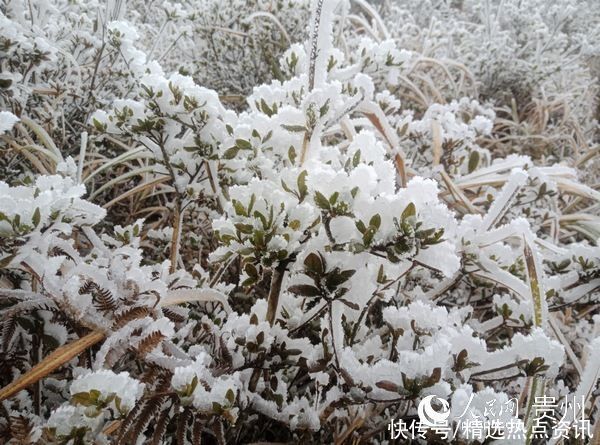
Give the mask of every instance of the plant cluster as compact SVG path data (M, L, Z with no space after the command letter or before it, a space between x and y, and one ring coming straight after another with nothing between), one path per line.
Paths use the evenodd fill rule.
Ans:
M539 397L583 401L582 406L566 405L559 414L572 424L583 414L600 436L598 379L600 375L600 196L597 157L598 15L591 1L564 0L548 10L539 0L434 2L342 0L187 1L2 1L0 12L0 444L173 444L282 442L289 443L390 443L389 421L415 419L419 402L431 394L448 402L454 420L469 406L490 421L512 421L525 433L513 443L547 443L546 437L535 437L533 407ZM461 427L453 443L482 443ZM515 412L487 410L516 399ZM422 443L445 443L432 431Z

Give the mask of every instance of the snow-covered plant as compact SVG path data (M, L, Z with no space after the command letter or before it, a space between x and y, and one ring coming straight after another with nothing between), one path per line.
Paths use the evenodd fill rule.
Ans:
M494 103L498 111L497 130L490 145L503 152L519 152L538 158L560 161L567 155L581 161L578 165L584 168L587 148L597 144L597 105L600 48L597 43L600 31L598 24L599 11L593 1L562 0L549 3L537 0L512 0L497 2L470 0L452 2L430 1L416 2L399 0L386 3L386 12L383 16L390 33L384 34L374 27L381 39L393 35L408 48L418 50L422 55L415 62L406 82L400 88L421 99L431 97L436 101L453 99L454 91L466 90ZM596 176L597 165L588 172Z
M568 11L580 26L594 23L584 12L587 2L563 1L562 9L545 10L541 2L422 2L367 2L363 0L266 1L98 2L4 2L0 7L0 173L0 435L13 443L60 444L265 443L391 443L394 422L420 418L422 403L435 398L448 410L451 438L432 430L419 435L418 443L484 443L466 426L465 412L489 423L509 423L522 434L506 443L541 443L580 440L575 432L552 439L552 433L588 418L590 433L600 434L598 410L600 258L600 192L587 164L598 155L594 116L582 104L593 104L594 29L566 26ZM536 404L551 397L558 406L541 436ZM570 90L564 80L574 75L589 91ZM536 152L538 137L556 144L549 152ZM573 54L573 66L563 67L556 61ZM533 106L541 98L562 104Z

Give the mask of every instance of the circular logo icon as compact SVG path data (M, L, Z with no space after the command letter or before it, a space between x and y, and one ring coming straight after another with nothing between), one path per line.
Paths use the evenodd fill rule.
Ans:
M417 408L420 421L422 425L431 427L434 426L446 425L447 420L450 414L449 404L446 400L430 394L422 399ZM432 404L434 399L436 399L436 404L442 406L440 411L435 410Z

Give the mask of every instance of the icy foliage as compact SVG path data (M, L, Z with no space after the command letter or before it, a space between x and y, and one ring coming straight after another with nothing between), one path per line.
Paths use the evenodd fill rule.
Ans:
M19 120L15 115L9 112L5 111L0 111L0 134L5 133L11 130L16 122Z
M583 415L598 427L600 236L597 129L598 15L591 2L564 0L549 8L542 1L374 2L344 0L99 2L5 0L0 7L0 378L0 435L16 443L61 444L261 443L389 443L389 421L416 419L420 402L434 396L448 404L455 443L480 443L458 418L465 411L488 422L510 422L525 435L519 443L530 443L533 403L548 394L560 403L577 396L583 403L560 411L571 425ZM516 400L518 410L493 412L488 409ZM429 436L420 442L440 443L440 437Z

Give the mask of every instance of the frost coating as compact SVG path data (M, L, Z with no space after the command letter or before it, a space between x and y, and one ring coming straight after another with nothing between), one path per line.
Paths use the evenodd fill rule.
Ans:
M433 395L449 403L456 444L478 440L462 431L459 415L466 409L487 421L511 422L525 431L533 419L488 410L514 399L529 408L543 392L563 403L568 395L583 395L586 406L567 415L598 417L593 403L599 365L592 352L599 334L597 309L600 269L597 177L589 166L598 158L593 117L595 14L590 7L548 7L537 0L507 1L483 7L480 1L451 2L275 1L108 2L32 3L31 8L9 0L0 12L0 105L0 137L5 157L0 162L0 262L2 389L5 417L0 418L0 435L31 443L128 443L389 442L388 421L415 419L420 400ZM36 365L91 338L97 343L64 359L35 382L18 386Z
M20 121L15 115L9 112L5 111L0 111L0 134L6 133L12 129L16 122Z

